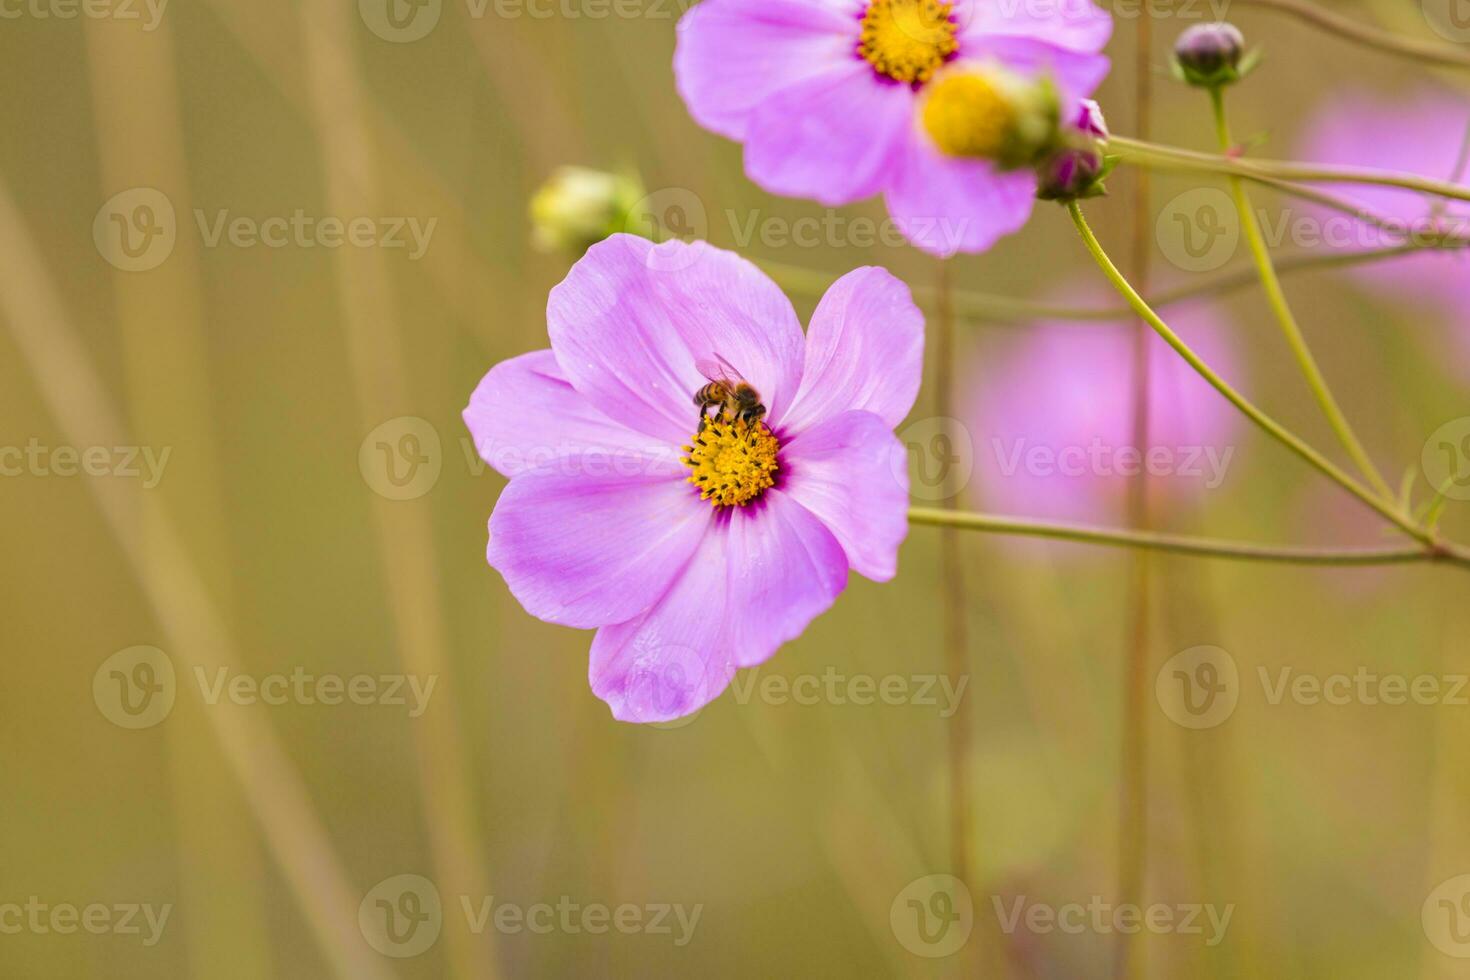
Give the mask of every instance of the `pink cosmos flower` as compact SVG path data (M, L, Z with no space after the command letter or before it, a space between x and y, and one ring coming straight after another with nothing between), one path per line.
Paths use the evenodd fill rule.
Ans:
M1236 444L1241 435L1240 415L1157 337L1150 335L1150 438L1146 448L1135 445L1132 424L1132 325L1049 322L1031 325L977 356L969 372L964 420L974 448L977 507L1048 519L1117 524L1124 516L1128 483L1138 474L1150 473L1155 499L1163 505L1184 506L1220 489L1238 464ZM1207 307L1195 305L1168 310L1167 319L1204 358L1235 383L1242 381L1229 333Z
M1302 160L1383 168L1470 183L1470 161L1462 159L1470 117L1470 99L1428 87L1400 98L1360 90L1338 95L1320 109L1304 132L1296 149ZM1470 257L1465 250L1427 250L1408 257L1352 268L1351 279L1394 303L1423 303L1446 320L1463 355L1453 360L1470 366L1470 332L1465 315L1470 306ZM1470 206L1462 202L1441 202L1441 211L1431 211L1431 202L1415 192L1364 185L1329 188L1401 223L1402 229L1421 236L1438 228L1470 235ZM1311 214L1321 223L1321 247L1347 250L1363 250L1393 245L1400 238L1336 212L1312 210ZM1470 368L1461 368L1462 377L1470 381Z
M760 664L834 602L851 570L883 582L895 575L897 550L907 531L907 461L893 430L915 402L921 375L924 321L904 284L882 269L860 268L834 283L816 308L805 338L790 301L764 274L738 256L702 243L652 242L616 234L588 251L549 297L549 348L501 362L481 381L463 415L484 460L510 479L489 520L488 559L526 610L543 621L597 630L590 652L590 687L625 722L664 721L691 714L721 693L736 668ZM742 381L757 394L724 403Z
M1030 170L1001 171L992 160L1002 137L1017 120L1005 96L1006 79L1050 77L1059 90L1064 118L1071 118L1077 99L1090 94L1107 74L1109 61L1098 53L1110 37L1112 21L1089 0L1053 0L1044 4L952 0L705 0L681 19L674 65L678 87L693 117L704 127L744 144L746 174L772 193L811 198L832 207L882 193L895 223L913 244L938 255L982 251L1026 222L1033 205L1037 179Z

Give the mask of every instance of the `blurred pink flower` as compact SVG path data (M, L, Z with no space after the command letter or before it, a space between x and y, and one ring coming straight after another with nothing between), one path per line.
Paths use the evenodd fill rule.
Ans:
M704 127L744 144L746 174L767 191L838 206L882 193L899 229L918 247L939 255L982 251L1026 222L1033 205L1037 179L1029 169L1001 173L991 161L943 154L920 122L923 99L949 67L1001 68L1024 78L1049 75L1061 91L1064 112L1095 89L1107 73L1109 61L1099 53L1111 34L1112 20L1089 0L1058 0L1040 5L952 0L704 0L681 19L674 65L678 87L693 117Z
M892 432L916 400L922 367L923 319L906 286L882 269L860 268L834 283L817 307L805 338L789 299L753 264L702 242L652 244L640 237L617 234L590 249L549 297L550 348L501 362L483 378L463 415L484 460L510 479L490 518L488 558L528 613L548 622L597 630L590 652L590 686L621 721L665 721L697 711L725 689L735 669L760 664L834 602L852 569L879 582L892 578L907 525L908 486L904 450ZM710 381L710 361L721 361L757 390L766 415L749 423L721 413L704 424L692 397Z
M1134 474L1151 473L1155 499L1165 506L1186 504L1221 486L1236 461L1236 442L1242 433L1240 414L1159 339L1150 333L1150 439L1146 450L1134 445L1132 422L1132 327L1126 324L1048 322L1025 327L972 359L964 389L971 391L962 420L969 432L975 454L974 498L982 509L1048 519L1117 524L1124 516L1127 487ZM1164 311L1171 325L1214 367L1235 384L1241 380L1228 333L1208 310L1195 306Z
M1305 161L1381 168L1470 183L1470 167L1463 158L1470 121L1470 99L1428 87L1401 99L1363 90L1340 93L1321 107L1298 140L1297 155ZM1348 273L1353 280L1393 303L1427 307L1450 321L1450 331L1465 356L1457 358L1463 376L1470 380L1470 259L1464 250L1427 250L1416 255L1355 267ZM1424 195L1387 187L1334 185L1331 192L1401 221L1409 231L1422 234L1439 226L1470 235L1470 203L1442 201L1443 211L1436 215ZM1394 244L1394 237L1342 214L1313 208L1308 211L1321 224L1321 247L1345 250L1363 250Z

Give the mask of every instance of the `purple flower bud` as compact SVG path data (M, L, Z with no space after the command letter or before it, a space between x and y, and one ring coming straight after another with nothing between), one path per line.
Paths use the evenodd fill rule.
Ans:
M1180 35L1174 49L1174 60L1178 75L1191 85L1210 88L1233 83L1241 77L1241 66L1245 51L1245 40L1241 32L1231 24L1223 23L1193 25Z
M1101 182L1108 170L1103 150L1110 133L1098 104L1091 100L1082 100L1072 125L1062 132L1060 144L1038 164L1038 195L1040 199L1067 202L1101 195L1104 191Z
M1076 126L1081 132L1089 134L1099 140L1106 141L1110 135L1099 105L1096 101L1089 99L1083 99L1080 103Z

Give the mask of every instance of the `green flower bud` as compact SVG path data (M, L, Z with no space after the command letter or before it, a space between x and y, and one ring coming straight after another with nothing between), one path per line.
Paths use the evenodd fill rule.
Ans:
M616 232L623 230L631 210L644 195L642 184L636 176L616 174L577 166L565 166L556 170L533 196L529 207L533 233L533 244L543 252L563 252L579 258L589 247Z

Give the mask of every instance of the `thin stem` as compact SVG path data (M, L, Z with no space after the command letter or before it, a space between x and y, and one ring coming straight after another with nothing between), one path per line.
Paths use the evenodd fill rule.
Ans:
M1124 640L1120 786L1118 806L1118 901L1141 906L1147 878L1149 830L1148 689L1151 608L1152 555L1141 549L1133 554L1128 620ZM1149 330L1143 321L1133 317L1131 352L1132 382L1131 414L1133 445L1142 453L1150 444L1151 346ZM1145 168L1137 168L1131 222L1132 236L1130 262L1133 278L1146 291L1149 287L1151 225L1149 211L1151 173ZM1134 47L1135 115L1137 130L1144 138L1152 133L1152 22L1150 17L1138 18ZM1127 497L1129 525L1146 534L1151 526L1149 475L1142 471L1130 481ZM1143 941L1120 931L1114 946L1114 977L1120 980L1143 973Z
M989 325L1015 325L1041 320L1070 320L1084 322L1123 321L1134 314L1127 305L1084 307L1044 303L987 293L951 290L950 298L955 315L967 319L983 320ZM1401 258L1431 248L1452 248L1470 245L1470 241L1456 240L1440 245L1395 244L1372 249L1344 252L1305 252L1280 259L1275 264L1280 275L1343 268ZM1254 267L1241 267L1185 285L1154 293L1149 300L1156 307L1164 307L1191 300L1225 295L1257 284L1258 277ZM837 277L819 271L760 259L756 263L789 293L819 298ZM932 309L938 300L934 289L918 284L912 288L917 303Z
M1214 371L1151 309L1114 265L1093 234L1078 204L1074 202L1068 205L1068 210L1087 248L1112 284L1140 316L1213 387L1260 428L1320 472L1347 490L1366 505L1411 536L1428 546L1436 545L1434 535L1397 510L1390 501L1382 500L1244 397Z
M1354 567L1444 562L1470 569L1470 555L1458 549L1428 549L1414 546L1368 549L1285 547L1198 537L1044 521L1016 517L918 507L909 508L910 524L954 528L1006 535L1050 539L1090 545L1138 549L1198 557L1258 563L1272 563L1293 565Z
M1349 20L1320 5L1296 0L1237 0L1242 4L1259 6L1289 15L1349 41L1422 64L1432 64L1451 68L1470 69L1470 54L1443 44L1425 42L1403 37Z
M969 842L971 819L969 748L971 743L969 710L961 704L951 718L948 729L948 744L950 775L950 833L952 873L962 881L972 884ZM946 670L952 683L961 684L968 669L968 636L962 546L959 536L951 528L940 535L941 603ZM948 263L941 259L936 269L936 353L935 398L939 417L947 419L954 415L955 322L950 297L950 274ZM957 511L958 499L953 496L943 503L946 510Z
M1178 169L1228 174L1263 182L1279 180L1331 183L1351 183L1393 187L1454 200L1470 201L1470 186L1410 174L1378 169L1264 160L1243 161L1232 157L1187 150L1116 135L1109 138L1108 151L1125 160L1142 164L1168 166Z
M1307 343L1303 333L1289 304L1274 266L1257 217L1242 179L1232 176L1229 182L1236 209L1269 305L1304 376L1326 418L1350 457L1381 498L1391 500L1395 496L1343 412ZM1229 153L1233 146L1224 100L1224 88L1218 86L1209 90L1218 139L1222 152Z

